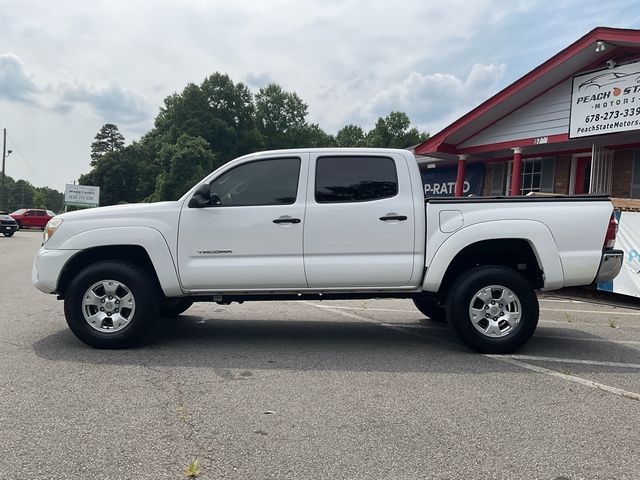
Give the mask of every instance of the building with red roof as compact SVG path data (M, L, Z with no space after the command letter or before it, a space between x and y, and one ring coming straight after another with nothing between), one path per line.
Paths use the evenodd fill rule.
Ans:
M597 27L453 123L414 148L424 173L429 167L436 169L454 168L456 172L455 195L466 195L464 178L476 164L484 164L484 177L480 189L481 195L520 195L536 192L567 194L603 193L622 198L640 198L640 30Z

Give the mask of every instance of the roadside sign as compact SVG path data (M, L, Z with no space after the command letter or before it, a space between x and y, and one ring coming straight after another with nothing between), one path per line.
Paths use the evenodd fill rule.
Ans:
M86 208L99 206L99 193L100 187L80 185L66 184L64 202L66 206L84 207Z

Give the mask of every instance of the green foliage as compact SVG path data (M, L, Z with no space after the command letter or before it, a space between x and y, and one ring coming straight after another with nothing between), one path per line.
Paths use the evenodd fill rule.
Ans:
M39 208L46 208L46 201L44 193L42 190L35 190L33 196L33 200L32 202L34 207Z
M91 146L91 160L90 165L94 167L105 154L117 151L124 147L124 137L120 132L117 126L113 124L107 123L101 127L100 131L96 134L95 139Z
M63 208L64 194L48 187L36 187L30 183L24 180L19 180L15 181L11 176L5 176L5 190L0 199L0 209L8 211L10 213L21 208L45 208L57 212L61 212Z
M192 137L183 133L174 145L167 145L161 149L159 154L161 166L161 172L157 178L157 187L153 199L157 201L168 200L174 200L182 196L188 190L219 165L215 156L204 139L200 137Z
M423 141L427 136L411 126L407 116L400 112L392 112L386 117L379 118L374 128L368 133L356 125L348 125L339 130L335 137L327 133L317 124L312 124L307 121L308 105L295 93L286 91L274 83L262 88L254 95L244 83L235 83L227 74L213 73L199 85L190 82L181 92L166 97L152 128L137 142L124 147L124 139L115 125L109 124L102 127L91 147L93 169L80 177L80 184L101 186L101 205L143 201L175 200L215 168L238 156L261 150L306 147L390 147L405 148Z
M258 130L263 137L265 148L272 149L294 148L301 146L308 127L306 120L308 106L297 94L284 91L281 87L275 84L271 84L266 87L261 88L256 95L256 121Z
M394 148L405 148L420 143L426 139L428 135L420 132L415 128L410 128L410 121L407 115L402 112L391 112L388 116L379 118L376 123L374 129L367 134L365 140L366 145L371 147Z
M361 147L365 146L365 134L364 130L360 127L355 125L349 124L344 127L338 131L335 138L336 142L336 146L341 147Z

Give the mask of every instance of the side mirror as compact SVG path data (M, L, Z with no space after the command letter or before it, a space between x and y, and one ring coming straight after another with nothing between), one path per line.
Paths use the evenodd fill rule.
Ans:
M189 201L188 206L190 208L202 208L208 206L210 203L211 197L209 184L200 184L197 188L192 197Z

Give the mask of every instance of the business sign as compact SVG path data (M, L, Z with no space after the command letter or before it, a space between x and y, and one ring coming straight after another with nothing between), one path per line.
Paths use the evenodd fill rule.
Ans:
M99 193L100 187L68 184L66 184L64 201L65 206L88 207L97 207L99 204Z
M421 173L425 197L442 197L455 195L455 184L457 173L457 166L453 166L429 168L421 167ZM463 195L481 195L485 171L485 164L466 164L463 189Z
M640 62L638 62L573 77L569 133L569 137L574 138L640 129Z

